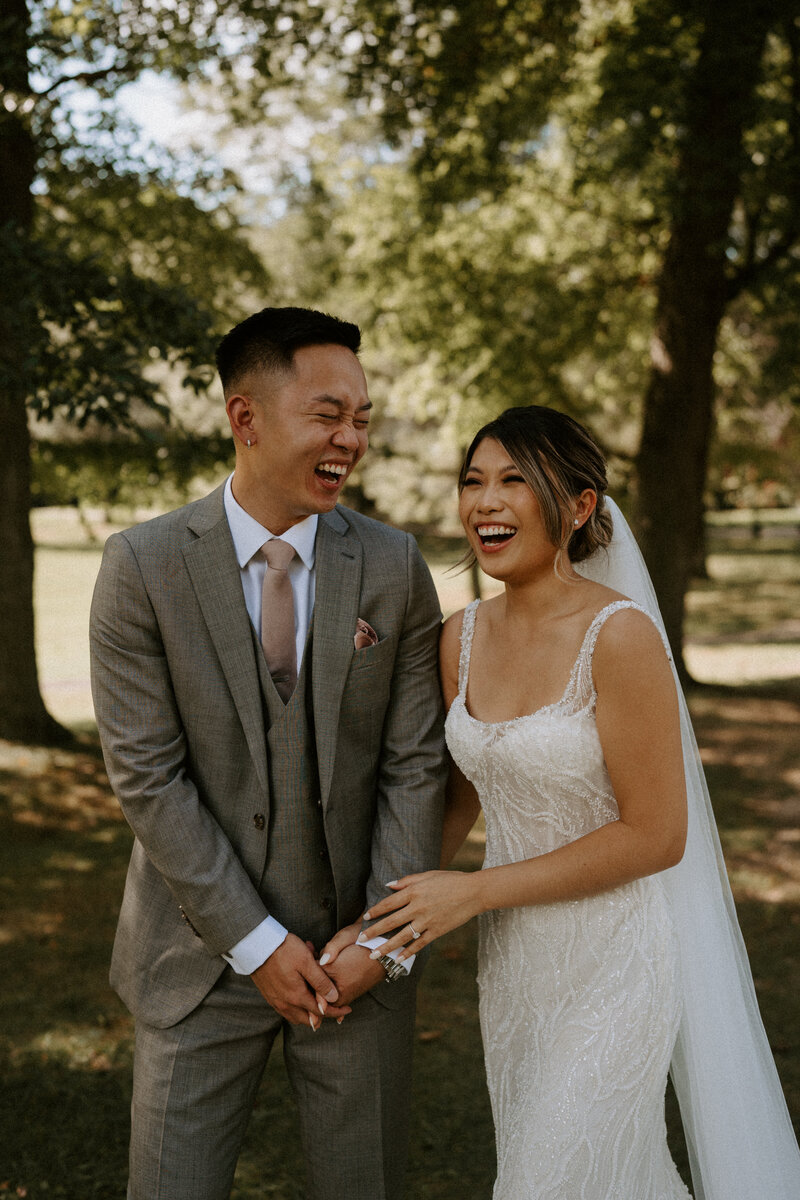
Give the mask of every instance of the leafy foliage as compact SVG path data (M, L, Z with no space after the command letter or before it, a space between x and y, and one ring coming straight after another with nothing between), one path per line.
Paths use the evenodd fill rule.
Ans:
M439 426L438 444L463 442L464 434L504 405L540 400L588 420L613 456L618 475L629 476L651 364L650 345L670 232L684 210L685 156L709 156L702 169L711 195L719 171L736 171L740 189L723 248L730 313L714 357L723 433L712 466L711 491L716 494L735 440L743 454L756 443L761 477L774 475L798 396L798 328L791 315L800 277L797 238L800 129L797 3L777 2L751 14L746 1L727 14L700 0L619 0L580 6L506 3L457 5L343 0L335 9L342 57L352 93L361 96L375 115L365 119L363 140L335 158L320 151L302 202L306 214L286 222L305 245L323 228L328 254L317 255L304 294L293 263L292 289L307 296L329 288L343 308L361 313L373 352L370 375L384 385L393 416L406 412ZM716 126L698 127L706 83L697 73L701 52L713 66L718 24L742 19L747 29L736 34L745 51L765 20L769 26L757 85L751 93L734 73L728 83L731 99L713 120L728 121L730 104L741 105L747 116L739 157L717 165ZM395 152L377 153L376 119ZM301 3L294 3L283 20L299 29ZM381 462L364 473L388 478L393 470ZM386 443L398 448L397 425L391 426ZM437 455L422 460L435 473ZM703 221L702 204L689 219Z
M213 65L215 55L227 55L226 32L234 15L234 5L120 3L33 4L26 47L18 40L4 55L3 72L10 79L24 50L31 86L15 111L36 157L30 195L36 200L31 222L21 221L19 212L7 212L1 233L4 260L9 266L2 295L2 316L16 353L5 356L0 387L27 398L37 416L49 418L64 412L81 427L92 418L113 426L128 422L133 404L165 409L158 380L146 369L156 362L183 366L182 386L197 392L210 384L214 342L235 312L247 309L249 297L267 287L267 276L237 222L235 180L203 163L145 151L112 102L118 86L151 69L167 70L184 79Z

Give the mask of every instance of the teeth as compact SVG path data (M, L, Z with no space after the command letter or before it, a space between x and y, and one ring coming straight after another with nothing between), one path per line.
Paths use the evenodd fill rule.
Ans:
M477 529L479 536L484 537L497 536L505 534L513 535L516 531L515 528L503 525L493 525L491 526L478 526Z
M329 463L324 463L319 465L317 469L324 472L342 476L346 474L348 469L345 465Z

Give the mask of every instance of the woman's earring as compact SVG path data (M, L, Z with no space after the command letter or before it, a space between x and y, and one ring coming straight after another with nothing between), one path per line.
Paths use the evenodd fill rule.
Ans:
M249 439L247 439L246 444L247 448L251 448L251 440Z
M574 518L573 525L576 527L578 527L580 523L578 519L576 518L575 520Z

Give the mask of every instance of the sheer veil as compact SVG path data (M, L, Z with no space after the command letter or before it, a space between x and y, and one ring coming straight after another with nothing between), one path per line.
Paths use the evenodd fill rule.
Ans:
M704 774L684 695L676 677L680 702L684 760L689 801L689 827L685 854L680 864L664 873L679 936L684 1007L671 1067L689 1152L695 1200L800 1200L800 1153L759 1011L744 943L740 932ZM614 526L611 544L575 567L582 574L620 592L646 608L664 634L664 627L651 579L630 528L613 500L606 501Z

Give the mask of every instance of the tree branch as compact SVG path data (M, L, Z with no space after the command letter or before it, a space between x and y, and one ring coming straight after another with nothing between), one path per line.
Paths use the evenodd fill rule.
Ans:
M66 84L78 82L84 84L90 85L118 74L126 74L126 68L116 63L110 67L89 71L80 72L74 75L65 75L55 80L42 90L35 93L37 97L45 97ZM129 67L127 73L133 75Z

